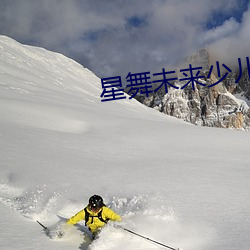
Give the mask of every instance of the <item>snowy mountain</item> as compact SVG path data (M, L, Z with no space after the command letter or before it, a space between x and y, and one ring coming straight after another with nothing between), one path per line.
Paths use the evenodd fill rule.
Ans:
M73 249L108 250L164 249L158 245L109 225L104 229L97 240L91 243L84 234L85 228L83 222L67 231L62 239L49 239L35 220L41 221L52 229L59 220L59 216L69 218L85 206L90 196L95 193L102 195L106 204L123 217L122 225L131 230L175 248L180 247L186 250L233 250L237 249L248 250L250 245L249 233L250 203L249 199L250 191L249 150L250 134L242 131L228 130L194 126L173 117L169 117L134 100L127 99L110 102L101 102L101 80L90 71L65 56L39 48L22 45L8 37L0 36L0 152L1 156L0 171L0 198L1 224L0 249Z
M232 71L223 81L219 82L222 77L218 77L216 74L216 70L214 69L211 77L207 77L213 60L210 57L209 51L205 49L202 49L186 59L186 61L178 68L183 69L188 69L190 64L194 67L202 67L200 76L207 76L198 80L198 81L206 86L194 83L194 90L191 83L183 89L180 89L189 81L180 81L180 79L185 77L178 70L178 80L175 81L174 85L180 88L178 89L169 86L168 94L162 89L148 97L141 95L135 98L147 106L148 106L168 115L173 116L196 125L206 126L211 127L230 128L236 129L249 130L250 126L250 117L249 98L250 82L247 68L244 70L241 78L238 84L235 83L240 71ZM211 85L215 85L212 87L207 87ZM193 73L195 76L196 69Z

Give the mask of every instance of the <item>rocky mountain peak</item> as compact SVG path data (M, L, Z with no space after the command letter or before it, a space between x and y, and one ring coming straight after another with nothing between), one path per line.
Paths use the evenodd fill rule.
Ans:
M229 128L248 130L250 127L250 108L245 100L237 98L234 94L238 93L238 97L240 93L245 97L248 89L249 93L250 85L249 75L248 79L244 70L242 80L237 85L234 83L240 72L232 72L222 81L218 83L219 79L214 71L212 73L208 78L208 73L211 65L210 62L210 56L207 49L201 49L188 58L178 67L178 79L183 78L183 74L179 70L181 68L188 68L190 63L193 67L202 67L200 75L205 75L205 78L197 80L205 85L205 86L195 83L195 89L192 88L192 84L186 85L188 86L182 89L181 88L186 82L178 80L173 83L175 86L179 86L179 89L171 88L168 89L168 93L161 92L153 93L151 96L147 97L141 95L136 97L136 99L148 106L156 109L168 115L176 117L197 125L214 127Z
M210 64L210 56L208 50L204 48L205 49L201 49L197 52L187 58L186 57L185 63L190 64L195 67L202 67L203 70L209 70Z

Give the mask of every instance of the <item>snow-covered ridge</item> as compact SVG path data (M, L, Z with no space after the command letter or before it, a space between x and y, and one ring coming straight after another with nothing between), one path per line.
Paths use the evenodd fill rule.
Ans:
M1 36L0 43L0 68L1 76L0 83L4 90L10 90L16 93L27 95L29 100L33 95L36 98L43 98L44 102L53 97L53 92L55 91L62 96L71 92L71 94L79 95L85 100L93 101L99 98L100 89L99 78L97 77L90 71L74 61L58 53L51 52L42 48L23 45L7 37Z
M41 87L45 90L47 86L51 91L51 85L56 85L58 90L63 89L85 93L97 97L99 93L94 94L95 91L100 91L100 87L98 85L98 79L96 76L96 82L90 84L88 81L89 78L94 79L94 74L87 69L83 70L83 66L68 58L59 53L51 52L42 48L38 47L23 45L10 38L4 36L0 36L0 45L1 73L8 74L12 74L15 69L14 76L18 79L23 80L23 84L20 86L16 86L17 91L22 91L22 87L24 87L24 92L29 93L33 93L34 88L31 87L42 85ZM1 84L8 84L4 81L9 79L3 75L1 77ZM91 89L93 93L86 91L86 85ZM84 82L85 88L83 88L83 80ZM62 83L67 82L67 85ZM12 85L13 89L16 87ZM16 84L12 82L13 85Z
M97 106L101 109L114 104L106 104L101 103L100 93L102 92L100 79L90 71L74 61L58 53L51 52L42 48L23 45L10 38L4 36L0 36L0 72L1 102L0 111L4 111L8 107L8 114L2 115L2 119L10 121L14 120L19 123L24 125L60 131L75 133L80 133L89 129L90 125L84 120L79 120L77 113L70 107L77 103L86 107L91 106ZM124 100L118 104L133 110L135 106L140 108L148 113L148 109L134 100ZM60 104L59 108L55 105L50 104ZM69 95L73 97L72 100L68 98Z

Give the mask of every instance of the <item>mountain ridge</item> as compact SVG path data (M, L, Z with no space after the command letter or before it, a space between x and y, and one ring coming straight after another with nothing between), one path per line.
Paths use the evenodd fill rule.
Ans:
M194 67L202 67L200 75L204 75L206 78L200 78L198 81L206 86L202 86L194 81L194 90L190 84L181 90L181 87L188 81L179 81L183 76L178 70L178 80L172 83L180 89L169 88L168 93L161 91L151 94L147 97L144 95L137 95L135 98L147 106L157 110L168 115L176 117L196 125L212 127L230 128L237 129L249 130L250 126L250 110L247 98L250 97L250 82L246 67L244 70L242 77L237 85L234 83L239 75L239 71L235 70L230 73L223 81L220 82L214 68L209 78L207 78L209 72L211 59L208 49L202 49L186 59L178 68L187 68L190 64ZM207 86L214 85L211 87Z

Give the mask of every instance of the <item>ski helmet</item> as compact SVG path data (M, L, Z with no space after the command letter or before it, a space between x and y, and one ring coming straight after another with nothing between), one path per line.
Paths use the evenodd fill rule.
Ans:
M94 195L90 197L89 201L89 205L91 209L96 210L97 210L103 207L104 204L103 201L102 197L98 195Z

